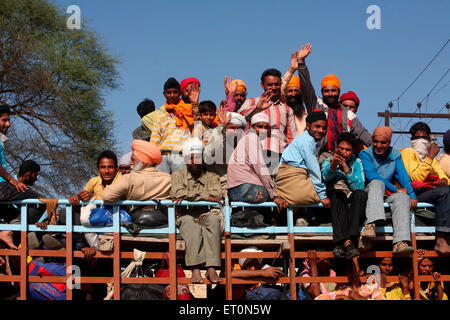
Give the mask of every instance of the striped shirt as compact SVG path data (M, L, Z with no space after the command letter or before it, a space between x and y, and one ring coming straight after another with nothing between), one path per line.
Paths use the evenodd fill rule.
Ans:
M152 128L150 142L157 144L161 151L182 151L183 144L190 136L190 131L179 128L176 125L176 118L175 114L171 115L166 111L156 110L155 112L153 125Z
M278 153L282 153L289 143L291 143L297 134L297 132L293 110L289 106L284 103L277 101L264 111L263 112L269 116L270 125L267 133L267 137L262 140L263 149ZM243 115L244 117L250 114L256 107L260 98L259 97L254 99L252 98L246 100L237 112Z

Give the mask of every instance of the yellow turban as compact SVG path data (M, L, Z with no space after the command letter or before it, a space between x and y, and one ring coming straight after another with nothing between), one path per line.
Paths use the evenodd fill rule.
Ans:
M145 164L152 164L159 165L162 160L162 156L160 150L156 144L148 142L143 140L138 140L136 139L132 141L131 147L136 158L141 161Z
M321 86L322 88L327 85L335 86L336 87L340 90L340 82L338 78L335 75L331 74L326 76L322 79Z
M293 75L288 83L287 87L293 86L296 87L300 88L300 80L298 76L294 75Z
M236 79L232 81L232 84L237 84L237 89L235 90L242 90L246 92L247 90L247 88L245 82L239 79ZM227 96L228 94L228 92L226 88L225 87L225 92Z

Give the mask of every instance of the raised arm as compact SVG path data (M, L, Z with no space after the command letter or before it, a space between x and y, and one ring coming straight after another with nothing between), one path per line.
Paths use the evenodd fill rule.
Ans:
M310 54L312 47L310 44L307 44L301 48L297 53L298 69L299 78L300 78L302 98L305 104L307 112L310 113L316 108L317 104L317 97L313 86L311 82L308 68L306 66L305 61L306 57Z

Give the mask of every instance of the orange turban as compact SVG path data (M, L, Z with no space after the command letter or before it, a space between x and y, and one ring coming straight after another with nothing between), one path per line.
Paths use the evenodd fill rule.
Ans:
M294 75L293 75L288 83L287 87L293 86L296 87L300 88L300 80L298 76Z
M232 81L232 84L237 84L237 88L236 90L240 89L241 90L245 91L246 93L247 89L245 82L239 79L236 79ZM226 88L225 87L225 92L227 96L228 94L228 92Z
M131 145L132 150L136 158L141 161L145 164L152 164L159 165L162 160L162 156L160 150L156 144L148 142L144 140L140 140L134 139Z
M384 126L378 126L374 131L372 137L374 137L379 136L379 137L388 141L391 141L393 132L392 128Z
M321 86L322 88L327 85L335 86L336 87L340 90L340 82L338 78L335 75L331 74L326 76L322 79Z

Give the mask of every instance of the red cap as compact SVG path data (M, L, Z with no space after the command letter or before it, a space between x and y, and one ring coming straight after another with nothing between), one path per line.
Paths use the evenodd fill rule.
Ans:
M190 78L183 79L180 84L180 88L182 92L183 91L187 88L189 84L193 83L197 84L198 87L200 87L200 83L199 80L193 77L188 77Z
M356 106L357 107L358 107L360 102L359 99L356 94L353 91L349 91L341 95L340 100L341 104L344 100L353 100L355 102Z

